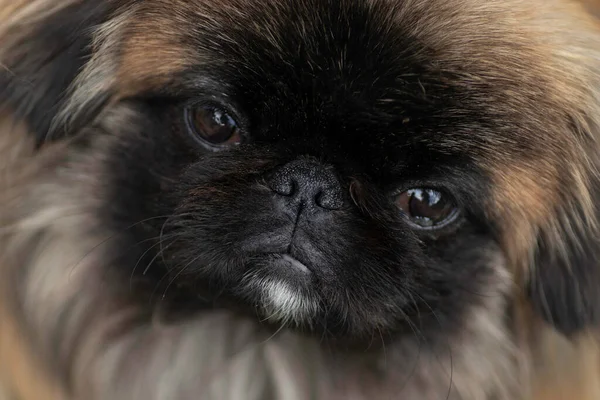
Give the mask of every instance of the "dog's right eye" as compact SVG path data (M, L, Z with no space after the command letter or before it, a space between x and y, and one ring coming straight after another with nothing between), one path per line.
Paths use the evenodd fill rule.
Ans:
M185 108L185 115L188 129L193 136L204 146L212 150L218 150L243 143L243 135L236 121L225 111L220 108L208 105L201 105L199 106L193 106Z

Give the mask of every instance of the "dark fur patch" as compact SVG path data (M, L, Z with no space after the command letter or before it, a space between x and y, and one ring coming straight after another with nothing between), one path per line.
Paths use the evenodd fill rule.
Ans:
M0 102L9 108L17 117L26 121L40 143L48 139L48 132L53 119L63 104L69 87L78 73L88 60L92 50L90 46L94 28L105 19L109 12L108 2L81 1L44 20L36 27L16 27L13 35L22 35L7 52L8 56L4 61L6 68L0 69ZM53 139L65 136L69 133L61 129ZM93 109L84 115L88 119L94 115ZM101 100L94 109L101 107Z

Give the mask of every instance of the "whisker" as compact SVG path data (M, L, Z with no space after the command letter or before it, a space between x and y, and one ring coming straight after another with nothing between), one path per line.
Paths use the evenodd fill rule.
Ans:
M386 346L385 345L385 341L381 330L378 326L377 330L379 333L380 338L381 340L383 353L384 355L384 369L387 369L388 363Z
M177 278L192 264L200 258L200 256L196 256L189 262L181 268L179 269L175 275L169 282L163 293L162 298L163 299L165 299L167 291Z
M274 338L285 328L285 324L281 324L279 328L270 336L265 340L261 342L260 342L256 345L263 345L265 344Z
M105 244L112 239L121 234L138 225L151 220L163 218L167 218L170 216L156 216L141 220L135 223L130 225L122 230L114 233L110 235L104 239L94 246L87 252L70 268L71 271L69 275L70 277L74 269L96 250L101 246Z
M134 266L131 272L130 277L130 290L132 289L133 283L133 279L137 268L147 253L160 244L160 242L157 242L144 251L138 258L138 260ZM152 238L146 239L136 243L136 246L145 242L158 239L158 237L154 237ZM150 264L153 262L156 257L156 256L151 260ZM146 269L143 274L144 276L146 271Z
M158 251L156 255L151 259L146 267L143 272L142 275L146 275L150 268L158 257L162 255L168 248L176 242L176 239L169 244ZM173 234L173 237L177 238L177 236ZM156 246L156 245L157 244L153 245Z

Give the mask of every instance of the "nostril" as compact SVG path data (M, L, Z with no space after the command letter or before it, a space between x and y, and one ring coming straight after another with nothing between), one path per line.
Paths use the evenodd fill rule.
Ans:
M318 205L322 207L323 207L322 205L324 198L323 200L324 195L323 191L319 191L315 194L314 198L314 202Z
M295 193L296 193L298 189L298 185L296 181L294 180L290 180L284 185L283 185L282 189L279 193L280 195L287 196L291 196Z
M298 189L298 185L296 181L291 177L287 174L275 173L267 179L268 185L272 191L279 195L284 196L292 196Z
M343 205L343 200L342 195L338 191L332 190L326 191L320 191L316 194L315 199L315 203L320 207L331 210L336 210L340 209Z

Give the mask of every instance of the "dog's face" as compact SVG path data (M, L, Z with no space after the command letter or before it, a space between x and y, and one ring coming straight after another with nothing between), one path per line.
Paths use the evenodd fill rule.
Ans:
M593 86L600 81L588 47L569 46L570 53L542 16L524 22L523 12L534 16L538 5L515 1L489 8L484 1L223 1L175 1L149 0L142 2L83 2L65 7L25 36L34 38L25 54L16 38L4 56L11 72L4 77L3 98L43 141L66 135L76 136L72 152L95 159L96 188L93 215L112 236L109 270L114 285L130 289L137 303L168 308L167 315L195 315L210 307L232 307L262 321L333 338L361 340L368 345L374 335L466 333L474 308L485 308L490 297L508 297L510 283L525 291L538 311L561 331L575 332L597 321L597 304L594 226L596 208L590 200L596 191L594 140L599 108ZM33 95L13 76L24 75L41 89ZM508 307L497 319L510 315Z
M171 298L178 304L234 302L266 321L339 336L363 336L368 343L377 332L453 329L461 325L466 311L488 294L498 295L499 274L504 274L504 259L484 207L490 195L490 180L481 161L496 156L489 142L506 142L515 132L504 133L502 111L480 103L480 89L454 80L457 73L440 65L445 59L398 21L398 11L385 2L334 4L326 2L258 4L242 13L234 4L221 10L197 4L170 11L159 2L144 7L148 20L159 10L169 25L180 13L187 18L175 33L189 54L189 65L173 74L157 89L132 94L117 107L127 107L133 114L108 133L120 139L107 154L108 186L102 215L116 232L127 232L117 249L127 256L122 278L127 284L131 275L148 285L150 295L162 302ZM265 7L278 15L273 21L253 22ZM153 28L152 23L138 27L138 36Z
M578 148L571 138L573 116L555 115L555 84L538 62L548 54L530 49L532 38L511 34L510 11L495 14L502 29L481 27L484 33L470 37L473 28L456 25L442 35L435 31L455 9L450 6L373 1L357 2L165 2L156 0L137 4L68 6L62 17L47 23L62 35L66 17L113 15L112 21L97 32L96 47L72 88L51 128L59 134L71 128L87 138L108 135L110 144L100 151L90 140L80 145L106 158L98 217L121 238L114 248L123 284L138 288L140 296L196 310L209 304L234 303L268 321L340 336L370 336L379 331L460 329L467 311L487 295L500 295L507 269L515 273L514 263L522 246L528 254L546 217L562 206L557 196L571 182L560 169L564 159ZM49 124L47 111L31 118L42 136ZM75 73L77 66L68 64L55 73ZM68 125L56 122L71 112ZM93 113L99 113L95 124L88 123Z

